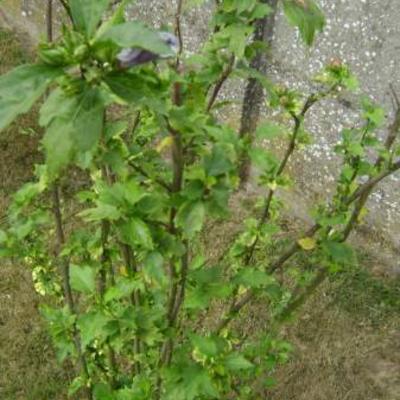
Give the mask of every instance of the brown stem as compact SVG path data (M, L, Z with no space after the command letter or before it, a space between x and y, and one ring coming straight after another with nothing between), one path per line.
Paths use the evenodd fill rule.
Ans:
M59 0L60 3L64 9L67 14L69 18L72 23L73 25L74 23L73 18L70 6L69 5L66 0Z
M101 299L103 299L107 286L107 271L110 271L112 276L112 269L109 250L108 245L108 240L110 232L111 226L109 221L103 219L101 226L101 237L102 253L100 259L99 291ZM108 362L111 370L110 383L113 388L116 384L115 378L118 370L117 365L115 353L114 349L108 341L107 344Z
M325 93L320 95L314 94L308 97L299 115L291 114L294 121L294 126L290 141L276 173L275 177L279 177L284 171L290 158L294 152L300 128L306 114L312 106L316 103L318 99L325 97L334 90L336 86L334 86ZM259 229L268 221L270 214L270 209L275 192L273 189L269 189L265 202L263 213L259 222ZM258 234L248 251L245 258L245 265L249 264L254 256L255 250L260 238Z
M181 305L184 299L179 297L184 294L184 287L186 283L187 268L185 259L188 255L188 247L181 259L181 274L179 282L175 268L175 261L173 257L169 263L169 270L171 285L167 303L168 328L173 327L178 316ZM183 145L181 134L170 125L169 121L166 121L169 133L172 140L172 145L171 149L173 176L172 183L170 187L171 194L175 194L181 191L183 184L183 177L185 166L184 154L185 152ZM167 338L161 347L158 365L160 367L167 365L171 362L174 344L173 339ZM179 56L183 47L180 22L183 1L179 0L176 16L176 32L178 36L180 49L177 57L176 68L177 74L181 73L179 66ZM181 86L179 82L176 82L173 87L172 100L176 106L182 106L182 101ZM176 209L173 205L170 211L169 225L168 230L173 236L178 234L175 224ZM160 399L162 390L162 380L161 375L158 375L156 389L155 398Z
M55 223L57 244L55 253L57 258L58 258L61 271L64 299L66 305L71 315L77 316L77 314L71 287L70 282L70 266L69 261L66 257L61 255L61 250L65 243L65 236L63 226L58 186L54 185L52 192L53 212ZM80 334L75 322L72 327L72 335L74 344L78 357L81 372L87 384L89 384L90 377L88 368L86 358L82 350ZM91 387L90 385L85 388L85 392L87 399L92 400L93 396Z
M180 63L180 58L183 51L183 41L182 32L181 19L183 4L183 0L179 0L178 3L177 10L175 16L175 33L178 38L178 42L179 44L176 62L176 68L178 71Z
M207 105L207 109L206 107L207 112L211 111L212 108L224 84L229 77L233 70L234 63L235 61L235 57L236 56L232 55L227 66L226 67L223 71L219 79L216 83Z
M174 324L176 321L181 307L185 296L186 285L189 266L189 248L186 240L184 245L185 249L185 252L181 259L181 271L177 294L176 299L173 310L171 316L171 322Z
M169 184L164 181L160 178L153 178L140 166L136 164L132 161L129 161L129 165L135 170L145 177L153 181L165 189L169 192L173 191Z
M324 282L328 275L328 269L320 269L315 277L312 281L299 296L293 298L276 318L278 321L282 321L289 317L297 310L304 305L309 298L313 295L320 285Z
M100 259L100 263L99 290L100 296L103 297L105 293L107 285L107 271L109 268L110 259L109 254L108 243L108 239L110 231L110 222L104 219L101 224L101 239L102 253Z
M375 177L369 179L363 190L361 186L350 198L351 200L354 196L358 196L356 203L351 216L343 232L343 240L347 240L348 237L353 230L358 221L360 215L370 195L377 183L378 183L387 176L391 174L395 171L400 168L400 159L398 162L391 165L387 170L382 172ZM400 130L400 104L396 94L392 88L395 101L397 107L393 123L389 127L388 134L386 138L384 146L386 151L390 151L397 137ZM383 157L378 157L378 158L375 164L375 168L379 169L384 162L385 161Z
M350 204L362 196L374 187L380 182L387 177L392 174L396 171L400 169L400 159L398 161L392 164L390 168L380 173L374 177L371 177L368 181L363 184L347 199L346 204Z
M135 276L138 270L135 256L132 249L129 245L120 242L121 252L122 254L130 275ZM132 295L131 299L132 303L136 308L140 307L141 301L140 295L139 291L135 290ZM136 355L140 354L141 350L141 342L139 338L135 337L133 344L134 348L134 354ZM136 375L140 374L141 369L140 362L136 360L134 364L134 370Z

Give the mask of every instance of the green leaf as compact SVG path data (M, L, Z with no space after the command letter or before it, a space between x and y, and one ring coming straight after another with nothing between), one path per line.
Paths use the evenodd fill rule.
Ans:
M74 154L74 146L71 137L65 129L68 125L70 121L68 119L58 118L50 125L43 138L43 144L46 154L46 163L48 166L50 173L55 175L56 173L69 164Z
M331 241L327 241L323 243L323 248L327 255L331 258L333 262L343 265L348 265L356 263L356 257L353 249L348 244L344 243L337 242Z
M226 368L232 371L238 371L251 369L255 366L243 356L241 354L237 353L231 353L233 354L228 355L224 361Z
M87 36L90 37L94 34L98 25L101 20L102 16L109 6L110 0L69 0L71 11L75 26L80 30L86 33Z
M251 13L251 19L259 19L263 18L268 15L272 13L273 11L272 7L270 6L271 5L258 3L255 6Z
M150 29L140 22L136 21L131 21L125 23L113 26L102 35L98 40L111 40L120 47L127 48L131 48L135 47L145 49L157 54L165 56L173 56L174 54L170 47L165 44L158 34L158 33Z
M235 283L248 287L253 288L257 288L272 284L275 282L274 278L265 272L257 269L251 268L245 268L240 270L234 279Z
M87 87L83 92L76 96L68 96L63 92L57 89L47 100L41 109L40 124L48 126L43 139L43 143L46 155L46 161L50 175L55 175L72 160L73 156L94 150L100 138L103 126L103 121L104 105L100 93L100 89Z
M127 131L128 127L128 122L123 120L118 121L108 122L105 127L105 131L104 134L105 140L109 140L113 138L120 137L123 133Z
M95 269L89 266L82 266L72 265L70 269L70 282L72 289L73 289L79 292L90 294L94 292L96 287L96 273Z
M118 300L130 296L133 291L136 290L143 291L143 284L138 281L128 277L121 276L117 278L115 285L108 288L104 296L104 301L107 303L113 300Z
M153 249L153 242L151 234L149 229L145 222L140 219L135 217L128 220L128 221L121 224L120 227L121 238L124 243L134 246L138 244L142 246L147 249Z
M102 339L106 336L106 332L104 328L109 321L109 318L100 312L91 312L79 316L77 323L79 329L81 333L82 345L84 348L94 340L100 338Z
M198 232L202 229L205 217L205 206L203 202L199 201L194 203L190 202L184 203L178 211L176 219L177 226L182 228L186 235L191 238Z
M283 3L285 15L290 23L298 28L302 38L306 44L310 46L314 42L315 34L323 30L325 23L325 18L323 13L313 0L284 0Z
M255 147L250 150L250 157L253 163L256 167L260 168L263 173L273 174L277 168L279 164L279 162L275 155L271 152L263 148L259 147Z
M218 345L218 338L208 337L196 335L192 335L191 334L190 339L194 348L202 354L211 357L215 357L220 351L220 349Z
M86 221L90 222L94 221L109 220L118 220L121 216L120 211L114 206L108 204L100 203L96 207L82 211L79 215Z
M192 363L188 363L185 365L181 365L179 369L177 367L173 371L174 375L169 379L167 381L167 392L165 398L167 400L184 400L207 399L218 399L220 396L208 372L204 368L197 364Z
M127 180L129 181L115 183L114 185L105 187L101 192L99 196L100 201L107 204L121 207L124 206L130 209L142 199L145 194L143 188L138 185L135 180Z
M268 121L259 125L256 131L256 137L259 139L272 139L285 133L285 131L283 127L277 124L272 123Z
M234 167L233 161L234 159L234 151L233 147L227 144L216 144L212 149L211 154L207 155L204 159L204 167L208 175L212 176L216 176L224 174L230 172Z
M145 275L149 280L157 282L161 286L165 285L168 281L167 277L164 270L164 259L162 255L158 252L154 251L154 252L149 253L146 257L144 261L144 266L143 271Z
M248 40L250 36L253 31L253 27L243 24L233 24L224 29L224 33L226 34L229 39L229 48L233 53L239 59L243 58Z
M385 117L385 112L383 108L373 103L370 99L366 98L365 97L362 101L362 106L364 111L364 115L363 116L375 125L378 126L382 125L384 121Z
M109 87L119 98L128 103L133 103L139 105L145 105L161 114L166 114L166 108L164 100L164 94L166 95L164 88L160 85L158 81L149 76L141 74L141 75L131 72L124 71L123 73L115 72L106 76L104 80Z
M53 68L41 65L23 65L0 77L0 131L6 127L20 114L28 112L38 98L43 95L48 85L55 79L63 73L62 69Z

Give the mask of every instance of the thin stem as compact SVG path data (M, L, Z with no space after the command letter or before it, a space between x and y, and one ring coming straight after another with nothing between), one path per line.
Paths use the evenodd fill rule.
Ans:
M69 5L66 0L59 0L60 3L64 9L68 16L71 22L74 24L73 18L70 6Z
M111 229L111 223L107 220L103 220L101 223L101 243L102 251L100 259L99 287L100 298L103 299L105 293L107 288L107 272L109 271L113 279L113 271L111 262L109 246L108 242ZM108 363L111 370L111 374L109 378L111 386L115 388L116 382L115 378L118 371L116 358L114 349L107 339L107 349ZM107 181L108 173L106 168L102 169L103 178Z
M178 4L177 9L175 16L175 33L178 38L178 42L179 44L176 62L176 68L178 71L180 63L180 58L182 54L183 50L183 39L182 32L181 19L183 4L184 0L178 0Z
M77 314L71 287L70 282L70 266L69 261L66 257L61 255L61 250L65 243L65 236L63 226L58 186L54 185L52 192L53 212L55 222L57 243L56 256L59 260L61 272L64 298L66 304L70 313L76 316ZM86 382L89 384L89 380L90 376L85 355L82 351L81 340L79 331L75 322L72 327L72 335L75 348L78 356L81 372ZM85 388L86 397L90 400L93 398L91 385Z
M165 189L169 192L173 191L172 190L171 186L160 178L154 178L149 175L141 166L136 164L132 161L129 161L129 165L135 170L145 177L153 181Z
M390 168L382 172L376 176L371 178L357 189L351 196L347 199L346 204L350 204L359 198L365 193L374 187L380 182L387 177L395 172L400 169L400 160L392 164Z
M235 56L231 55L230 59L228 64L223 71L219 79L216 83L213 90L208 102L207 109L206 107L207 112L211 111L212 107L213 107L218 96L224 84L229 77L233 70L233 68L235 60Z
M175 268L175 258L173 257L169 263L169 272L171 284L167 305L168 327L171 328L175 326L184 297L188 264L188 243L185 241L185 251L180 261L181 263L180 277L178 278ZM185 151L183 146L181 134L170 125L167 120L168 129L172 140L172 147L171 152L172 160L173 178L171 186L171 194L179 193L182 189L183 185L183 177L185 166L184 153ZM159 359L159 367L167 365L171 362L174 344L174 340L168 337L161 347ZM179 236L179 233L175 226L176 208L174 205L170 210L169 233L175 236ZM182 104L181 87L179 83L174 83L172 99L174 104L178 106ZM157 383L156 398L160 400L162 388L162 378L158 375Z
M322 269L317 272L317 274L312 281L299 296L294 297L286 306L277 317L275 317L278 321L282 321L289 317L297 310L304 305L309 298L313 295L320 285L324 282L328 275L328 269Z
M189 267L189 248L186 240L184 244L185 252L181 259L181 274L178 286L178 290L174 307L171 315L171 319L172 323L176 322L178 315L184 299L185 295L186 286Z
M105 293L107 284L107 270L109 269L110 259L108 245L108 239L110 232L110 222L107 220L103 220L101 224L101 241L102 251L100 259L100 263L101 269L100 267L99 286L99 292L101 297L103 297Z
M287 148L275 175L275 179L282 175L295 149L299 132L305 116L312 106L320 99L329 95L336 87L335 85L326 92L322 94L313 94L308 97L300 113L297 115L293 113L291 115L294 121L293 131ZM258 225L260 229L268 220L270 215L270 209L275 192L274 190L270 189L266 198L263 212ZM247 252L245 259L245 265L249 264L254 256L255 250L260 238L258 234Z
M135 256L132 249L129 245L120 242L121 251L126 265L131 276L135 276L138 270ZM139 308L141 303L140 292L136 290L132 293L131 301L135 308ZM139 338L135 337L133 342L134 352L135 356L139 355L141 351L141 342ZM134 363L134 370L136 375L140 374L141 368L140 363L137 359Z
M358 194L358 198L357 200L351 216L343 232L343 240L347 239L357 223L360 215L371 193L378 182L394 172L396 170L400 168L400 159L398 162L393 164L385 171L373 178L370 178L363 190L360 188L355 192L351 198ZM389 152L391 149L397 137L400 130L400 104L396 94L392 87L393 93L397 107L393 123L389 126L389 130L385 142L385 150ZM382 156L377 159L375 164L375 168L379 169L384 162L384 158Z

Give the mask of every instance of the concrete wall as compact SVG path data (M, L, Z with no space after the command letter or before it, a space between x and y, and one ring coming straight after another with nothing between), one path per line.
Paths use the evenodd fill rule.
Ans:
M349 64L360 80L362 89L372 98L385 106L389 123L394 113L388 89L390 83L400 92L400 0L318 0L327 17L327 25L323 34L319 36L314 47L310 49L305 48L299 39L296 31L289 27L281 12L278 17L274 41L273 60L269 73L277 82L283 82L306 91L312 91L311 77L333 58L338 58ZM310 113L307 124L315 139L314 144L302 155L297 157L292 166L292 172L299 177L299 184L296 189L284 195L290 200L290 211L303 215L310 202L303 202L299 199L320 199L329 197L337 172L338 161L332 151L332 145L339 141L341 128L351 127L357 119L355 113L351 108L332 101L325 101ZM400 249L400 174L386 180L372 197L370 202L371 212L367 218L367 229L376 231L390 238L391 242ZM36 41L44 33L44 14L45 0L3 0L0 6L0 23L14 25L28 32ZM189 52L199 47L207 35L212 1L208 0L204 5L191 10L184 15L185 50ZM173 22L176 5L176 0L138 0L130 9L130 15L144 20L157 27ZM234 84L225 90L223 96L241 98L242 88Z

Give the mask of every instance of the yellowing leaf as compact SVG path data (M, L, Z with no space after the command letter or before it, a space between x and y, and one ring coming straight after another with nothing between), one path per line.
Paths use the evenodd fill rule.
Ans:
M119 269L120 275L128 277L126 276L129 276L128 271L126 266L121 266Z
M310 237L308 237L298 240L298 244L302 247L301 248L307 251L309 251L313 250L316 246L316 240Z
M171 136L167 136L157 145L156 149L158 153L160 153L165 149L171 147L173 141Z
M276 181L271 181L273 182L268 183L268 187L273 191L275 191L277 189L277 185L278 186Z

